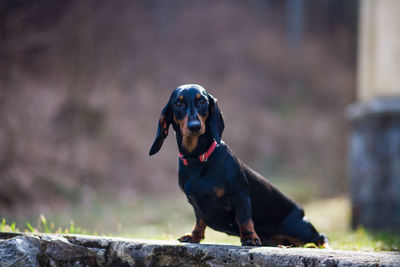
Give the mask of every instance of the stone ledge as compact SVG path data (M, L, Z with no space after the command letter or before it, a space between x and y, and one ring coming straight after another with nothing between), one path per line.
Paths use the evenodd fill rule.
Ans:
M191 244L184 244L176 242L155 241L93 236L70 235L25 234L17 233L0 233L0 266L130 266L265 266L400 266L400 252L359 252L298 248L246 247L223 245Z

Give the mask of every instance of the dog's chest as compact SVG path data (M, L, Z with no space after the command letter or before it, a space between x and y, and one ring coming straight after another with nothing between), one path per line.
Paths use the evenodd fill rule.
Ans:
M186 195L189 201L193 206L197 210L206 215L213 216L217 213L232 212L232 207L226 187L223 182L215 179L215 177L206 177L198 177L195 179L188 179L183 188Z
M185 195L198 198L203 198L207 199L214 198L218 199L226 196L226 191L225 186L221 183L212 180L208 178L204 177L205 178L201 178L193 180L188 180L184 186Z

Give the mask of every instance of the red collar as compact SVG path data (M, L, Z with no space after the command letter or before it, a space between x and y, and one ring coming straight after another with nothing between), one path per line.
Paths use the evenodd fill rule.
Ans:
M218 144L214 139L214 141L208 149L208 150L198 157L199 161L202 162L206 162L211 155L217 146ZM179 153L179 156L185 166L188 166L189 164L186 158L185 159L181 153Z

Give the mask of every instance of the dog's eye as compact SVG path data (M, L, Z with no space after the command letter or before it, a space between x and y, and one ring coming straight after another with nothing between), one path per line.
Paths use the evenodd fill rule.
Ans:
M200 105L204 105L208 102L204 99L201 99L199 102Z
M183 106L182 102L180 101L178 101L174 103L175 106L179 108Z

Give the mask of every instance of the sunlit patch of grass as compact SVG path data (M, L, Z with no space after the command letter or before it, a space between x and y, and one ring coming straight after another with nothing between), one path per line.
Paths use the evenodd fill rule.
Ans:
M72 220L67 227L63 227L59 226L57 228L55 223L51 221L49 223L43 214L41 214L35 227L33 227L31 223L27 222L21 228L17 228L16 223L14 221L9 224L7 223L5 218L2 219L2 223L0 225L0 232L16 232L39 233L44 233L51 234L49 233L64 234L88 234L88 232L79 227L75 227L75 224Z
M7 223L5 217L4 219L3 217L2 222L0 225L0 232L19 232L19 230L16 226L16 224L17 223L13 222L10 224Z
M358 227L355 231L341 232L332 232L330 237L331 239L331 244L332 248L338 249L349 250L372 251L400 251L400 233L397 233L389 231L367 231L362 227Z
M201 242L203 243L212 244L221 244L236 245L240 246L241 245L240 238L235 236L231 236L224 233L219 232L215 231L210 228L207 228L205 235L206 235L205 239Z
M347 198L343 197L309 202L305 207L306 214L314 225L318 230L327 234L330 241L331 248L335 249L350 250L373 251L400 251L400 232L386 231L377 231L367 230L361 226L354 230L350 228L351 211L350 202Z

